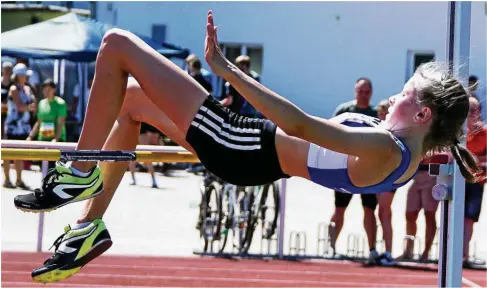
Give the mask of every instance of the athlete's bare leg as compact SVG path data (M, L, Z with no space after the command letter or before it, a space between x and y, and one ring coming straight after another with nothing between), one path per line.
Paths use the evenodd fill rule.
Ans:
M118 29L112 29L105 34L99 52L96 63L96 70L92 87L85 120L77 147L78 150L91 149L101 149L120 113L124 99L128 73L135 77L147 96L159 109L165 113L185 136L197 111L208 95L205 89L198 84L193 78L165 57L161 55L132 33ZM85 172L90 170L96 162L74 162L73 167Z
M140 122L145 122L155 127L174 141L194 154L194 152L191 147L185 140L185 136L174 123L170 121L168 117L152 103L144 93L136 81L132 78L128 80L127 94L124 101L122 110L103 148L109 150L134 150L139 140ZM97 218L102 218L128 166L128 162L101 162L100 166L102 171L104 186L104 192L98 196L87 200L82 214L77 222L80 223L91 221Z

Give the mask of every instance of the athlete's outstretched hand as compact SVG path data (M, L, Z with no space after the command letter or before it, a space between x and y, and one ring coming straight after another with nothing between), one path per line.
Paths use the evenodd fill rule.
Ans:
M223 77L228 70L229 62L225 57L222 52L218 43L217 34L217 26L214 26L214 21L212 11L210 10L207 16L206 34L205 45L205 58L207 62L213 71L215 73L219 76Z

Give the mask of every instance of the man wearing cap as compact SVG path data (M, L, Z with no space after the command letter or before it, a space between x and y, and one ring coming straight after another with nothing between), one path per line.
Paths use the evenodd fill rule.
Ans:
M8 108L6 119L4 124L6 139L19 140L25 140L31 131L31 112L36 110L36 100L32 90L27 84L29 73L26 64L18 63L13 68L13 82L9 89L7 102ZM21 176L24 165L23 161L17 160L14 161L17 174L15 187L11 182L9 173L10 167L10 161L6 160L3 165L5 178L4 187L9 188L17 187L22 189L29 190L22 180Z

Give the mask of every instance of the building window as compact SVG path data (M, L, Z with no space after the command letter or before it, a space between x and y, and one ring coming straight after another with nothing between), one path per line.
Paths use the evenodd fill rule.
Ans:
M409 50L408 52L407 59L408 57L407 63L408 61L407 65L406 82L407 82L421 64L433 61L435 58L435 53L432 51L421 51Z
M250 44L220 43L221 48L226 58L233 63L239 55L245 55L249 56L251 61L250 68L252 70L260 75L262 74L263 68L263 46L261 45ZM215 91L215 95L220 95L222 98L225 90L223 89L225 80L218 78L214 87L218 87L217 91Z
M166 25L155 24L153 25L152 26L152 39L156 41L157 43L161 44L165 42L166 34Z

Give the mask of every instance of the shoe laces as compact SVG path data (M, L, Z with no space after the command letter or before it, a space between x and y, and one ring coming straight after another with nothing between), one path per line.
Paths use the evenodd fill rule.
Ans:
M58 180L61 175L61 174L57 172L56 168L50 168L46 176L42 181L42 188L36 188L34 191L34 193L37 198L41 198L45 195L44 192L49 185L55 181Z
M62 242L63 239L66 234L67 233L64 233L62 234L57 238L49 249L50 250L54 247L55 247L55 251L57 251L59 247Z
M49 258L45 260L44 265L46 264L52 259L56 256L56 253L58 249L61 244L63 239L66 234L67 233L64 233L58 237L54 242L50 248L47 250L51 250L54 246L55 248L55 253Z

